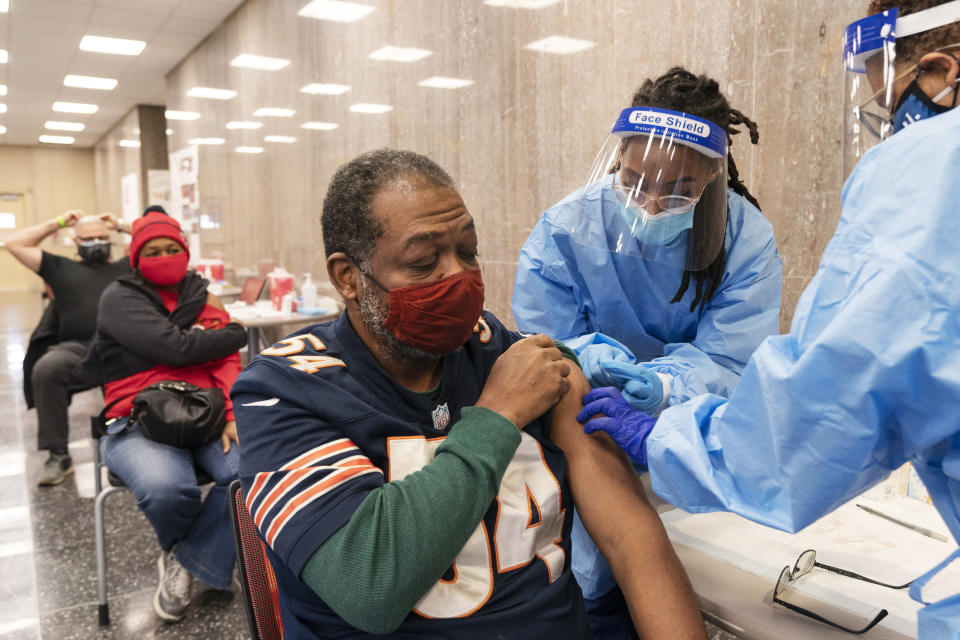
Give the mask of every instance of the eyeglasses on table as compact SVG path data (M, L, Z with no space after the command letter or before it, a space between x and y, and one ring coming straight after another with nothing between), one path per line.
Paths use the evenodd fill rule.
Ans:
M791 569L789 565L783 568L774 590L773 601L788 609L814 619L825 624L852 634L862 634L867 632L888 615L887 609L881 609L871 621L864 627L860 629L853 629L832 621L812 611L781 599L780 595L790 583L811 572L814 568L818 568L848 577L888 588L899 590L907 588L912 584L913 580L901 585L894 585L873 579L854 572L837 567L817 562L815 550L811 549L802 552Z

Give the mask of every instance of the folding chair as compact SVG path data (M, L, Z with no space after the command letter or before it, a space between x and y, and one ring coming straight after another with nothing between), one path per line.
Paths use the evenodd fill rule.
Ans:
M94 508L97 570L98 578L98 617L100 626L106 626L110 625L109 612L106 591L106 568L105 535L103 511L106 498L113 493L127 488L120 479L108 471L108 485L103 487L102 476L104 465L101 458L99 442L101 435L98 427L99 421L99 416L91 416L91 436L93 440L93 450L96 494Z
M121 479L108 470L101 459L100 446L99 415L91 416L91 436L93 440L93 448L95 483L94 517L98 587L98 618L100 626L109 626L110 622L107 596L104 509L106 498L113 493L128 489ZM196 468L198 486L208 484L214 481L201 468ZM107 486L103 485L103 469L107 470Z
M283 640L284 636L279 601L279 592L274 572L267 556L265 547L257 532L249 512L246 507L243 492L239 481L234 481L229 488L231 520L233 525L235 547L247 618L253 640Z

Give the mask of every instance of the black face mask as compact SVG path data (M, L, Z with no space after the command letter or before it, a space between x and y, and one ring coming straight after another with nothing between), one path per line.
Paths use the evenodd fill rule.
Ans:
M81 242L78 247L79 254L84 262L94 264L103 264L109 261L111 250L111 242L108 241L95 239Z

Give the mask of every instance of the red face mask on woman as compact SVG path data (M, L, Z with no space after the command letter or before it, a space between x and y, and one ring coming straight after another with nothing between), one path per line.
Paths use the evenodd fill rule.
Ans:
M442 355L453 351L463 345L473 332L483 308L484 296L484 287L480 270L470 270L426 284L388 289L368 275L374 283L389 294L389 313L383 324L401 342L435 355Z
M174 286L182 280L186 274L189 258L186 252L176 254L168 256L139 257L138 268L145 279L156 285L166 287Z

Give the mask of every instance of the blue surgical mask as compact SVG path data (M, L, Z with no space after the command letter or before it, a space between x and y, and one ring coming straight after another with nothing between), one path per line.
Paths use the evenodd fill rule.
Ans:
M954 92L953 104L955 105L957 96L953 87L947 87L932 99L919 86L917 79L913 79L899 99L894 115L894 133L919 120L927 119L946 112L954 107L937 104L937 102L950 92Z
M671 243L684 231L692 228L694 220L694 206L685 212L672 213L662 212L656 215L649 215L644 208L634 203L625 204L621 202L620 207L621 214L631 230L632 235L645 245L656 246L665 246Z

